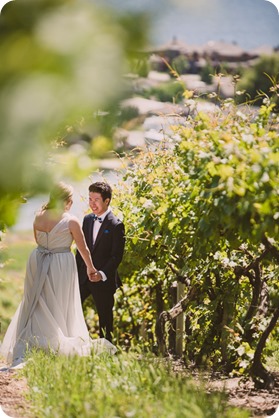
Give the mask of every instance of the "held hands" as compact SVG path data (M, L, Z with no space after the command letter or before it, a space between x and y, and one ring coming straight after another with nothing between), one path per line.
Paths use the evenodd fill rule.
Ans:
M87 270L87 274L90 281L93 282L98 282L102 280L102 276L101 275L97 270L93 270L88 268Z

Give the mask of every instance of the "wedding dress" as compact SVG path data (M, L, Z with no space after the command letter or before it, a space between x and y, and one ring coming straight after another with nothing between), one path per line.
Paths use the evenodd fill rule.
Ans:
M50 232L36 231L38 247L32 251L27 264L23 298L9 326L0 349L0 354L5 358L7 362L16 365L22 361L27 350L35 346L67 355L76 354L83 356L90 355L92 351L99 353L105 351L113 354L117 351L116 347L104 338L91 339L84 319L80 297L76 264L74 255L70 249L73 239L69 229L69 221L72 216L66 213L62 219L56 224Z

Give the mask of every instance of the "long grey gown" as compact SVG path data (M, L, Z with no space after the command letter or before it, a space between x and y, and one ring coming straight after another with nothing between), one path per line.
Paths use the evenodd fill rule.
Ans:
M66 213L50 232L36 231L38 247L32 251L27 264L23 298L9 326L0 349L0 353L8 363L18 364L22 361L27 349L35 346L47 349L51 349L59 353L68 354L89 355L93 351L98 352L107 351L113 354L117 351L116 347L104 338L91 339L84 319L80 297L76 264L74 255L70 249L73 239L69 229L69 222L71 215Z

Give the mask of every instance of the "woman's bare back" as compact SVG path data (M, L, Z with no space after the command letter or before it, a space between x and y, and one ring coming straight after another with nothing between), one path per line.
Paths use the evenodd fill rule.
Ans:
M38 212L34 220L33 227L34 227L34 231L51 232L51 231L65 216L65 212L59 213L55 211L47 210L43 210L39 212Z

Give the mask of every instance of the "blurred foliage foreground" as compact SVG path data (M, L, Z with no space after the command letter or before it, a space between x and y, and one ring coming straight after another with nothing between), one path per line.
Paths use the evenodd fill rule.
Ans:
M53 181L60 180L66 165L64 161L55 165L51 151L63 144L64 139L74 132L81 138L84 133L92 137L98 130L98 120L94 117L100 109L114 108L123 93L123 75L127 70L127 65L134 51L143 46L148 33L148 18L138 14L124 14L119 11L95 5L91 0L17 0L6 3L0 14L0 53L2 65L0 67L0 231L14 224L21 201L21 196L31 196L40 192L47 193L52 186ZM79 162L83 166L88 165L88 159Z

